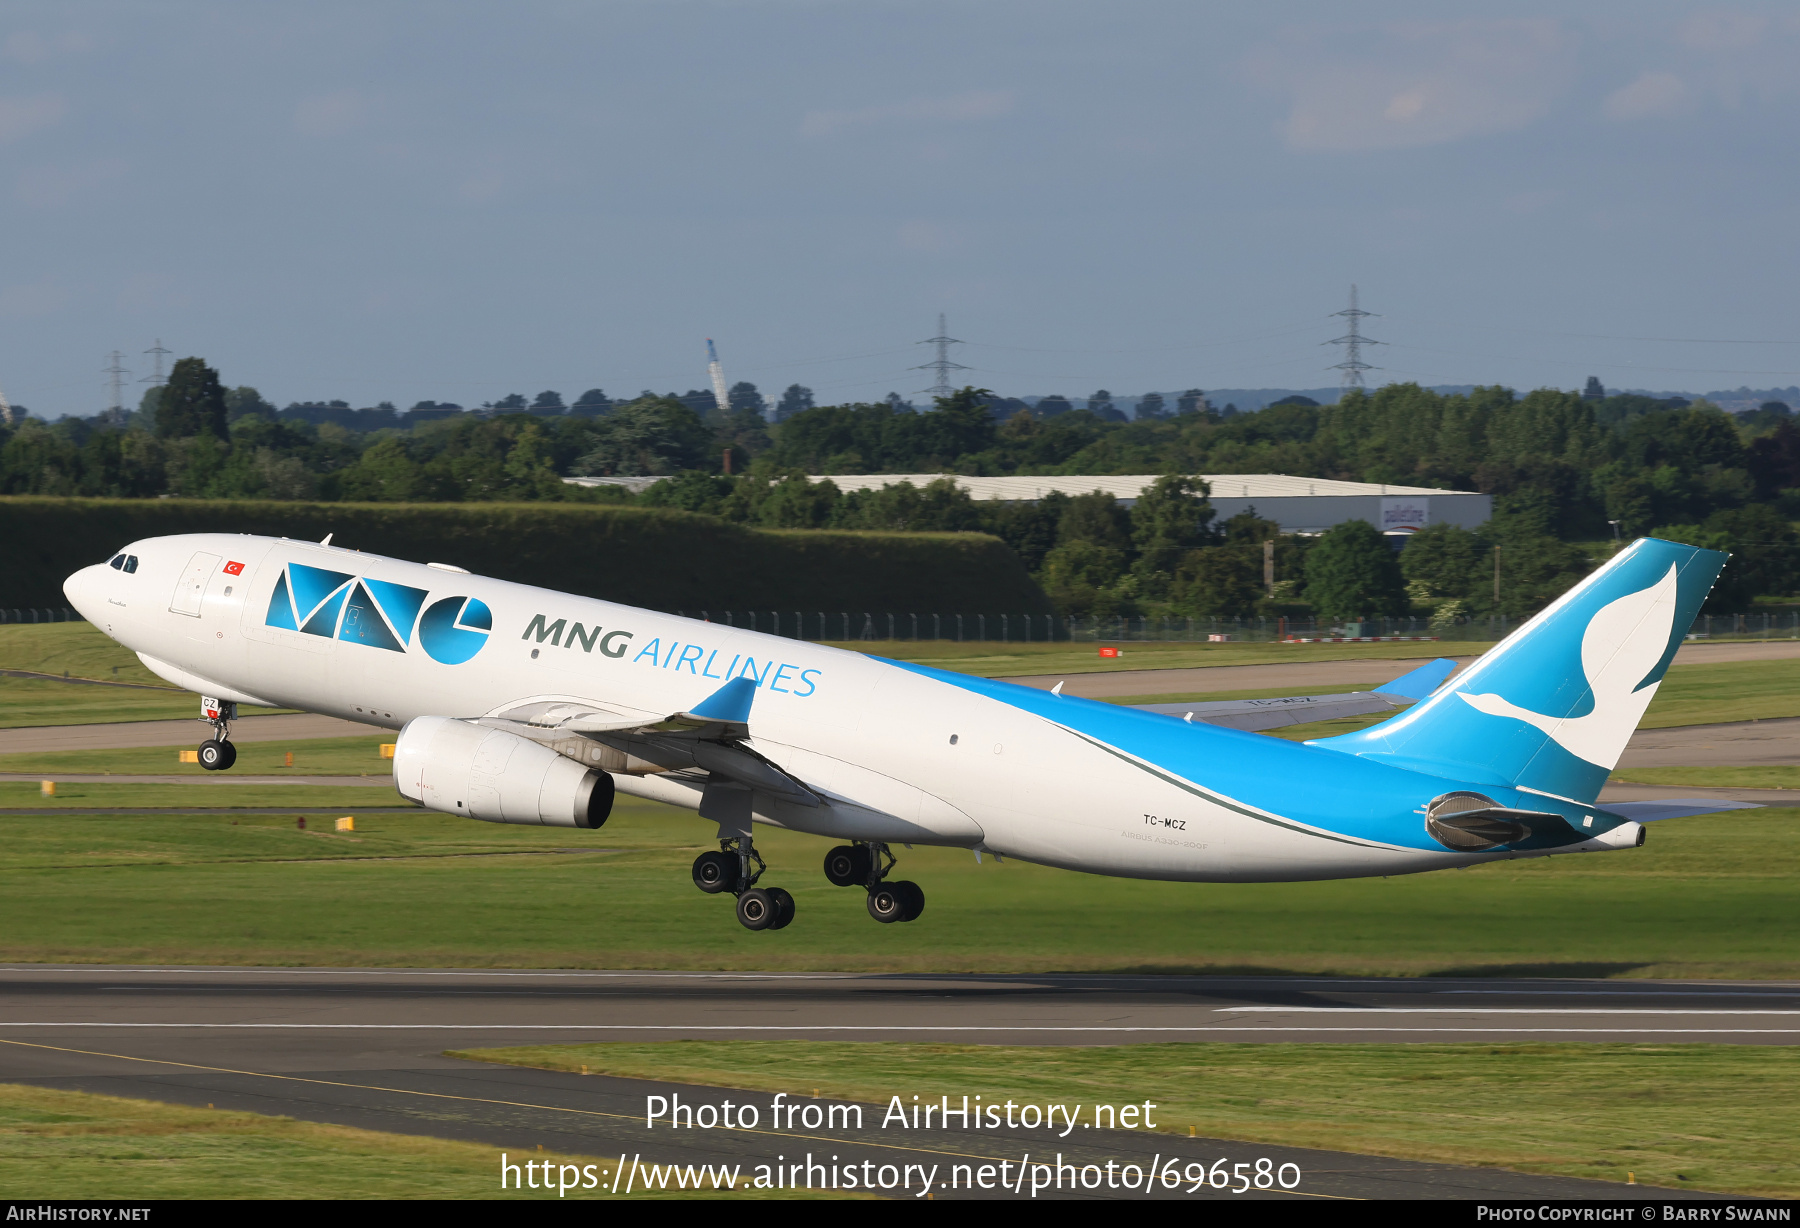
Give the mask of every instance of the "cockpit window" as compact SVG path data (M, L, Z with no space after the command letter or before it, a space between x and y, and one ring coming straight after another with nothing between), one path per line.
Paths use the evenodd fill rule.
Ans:
M127 573L134 573L138 568L139 561L138 556L131 555L126 557L122 570Z
M122 569L126 560L127 555L121 554L114 557L110 562L110 566L114 569Z

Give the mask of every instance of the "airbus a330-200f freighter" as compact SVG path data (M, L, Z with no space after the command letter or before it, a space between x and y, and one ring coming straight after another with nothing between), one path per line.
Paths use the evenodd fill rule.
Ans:
M1376 694L1135 709L473 575L455 566L407 562L322 543L211 533L144 539L65 581L71 605L169 682L198 693L214 734L199 749L203 766L226 770L236 757L228 732L238 704L290 707L398 729L393 772L399 793L431 811L485 821L593 829L605 823L617 792L697 810L718 825L720 848L696 859L692 880L704 891L736 895L738 920L751 929L780 929L794 917L790 893L757 885L766 868L752 841L758 822L836 840L823 865L832 884L865 888L876 921L910 922L925 906L919 886L892 878L895 845L956 846L1094 874L1180 881L1286 881L1397 875L1520 857L1635 848L1653 819L1722 809L1717 801L1597 805L1598 795L1725 561L1724 554L1653 539L1637 540L1450 682L1448 661L1426 666ZM1411 704L1362 731L1300 743L1250 731L1295 720Z

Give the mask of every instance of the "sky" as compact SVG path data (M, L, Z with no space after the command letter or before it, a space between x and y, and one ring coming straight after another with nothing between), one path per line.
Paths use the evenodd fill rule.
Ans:
M105 409L107 355L119 350L134 382L151 374L151 346L200 357L270 399L479 403L511 393L680 391L705 385L705 338L716 338L727 375L773 393L799 381L824 404L920 393L942 311L967 381L1009 395L1330 385L1350 285L1368 311L1370 382L1475 383L1703 390L1800 384L1800 330L1795 329L1800 13L1790 2L1715 7L1651 0L1494 4L1381 0L1225 5L1182 0L680 0L140 3L12 0L0 10L0 391L46 417Z

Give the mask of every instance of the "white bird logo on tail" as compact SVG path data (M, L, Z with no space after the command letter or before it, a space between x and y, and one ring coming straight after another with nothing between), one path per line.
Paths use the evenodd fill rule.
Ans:
M1461 694L1461 698L1484 714L1516 718L1541 730L1571 754L1609 770L1614 767L1661 681L1634 690L1666 653L1677 612L1677 572L1673 564L1659 582L1607 604L1596 613L1585 630L1581 648L1582 667L1593 698L1592 712L1580 717L1546 715L1520 708L1497 694Z

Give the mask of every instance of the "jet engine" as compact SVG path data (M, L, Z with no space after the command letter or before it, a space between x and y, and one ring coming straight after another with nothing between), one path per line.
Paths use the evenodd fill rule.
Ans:
M610 774L595 770L528 739L458 719L430 716L409 720L397 738L394 754L394 779L399 793L431 810L493 822L595 829L607 820L614 802L614 783Z

